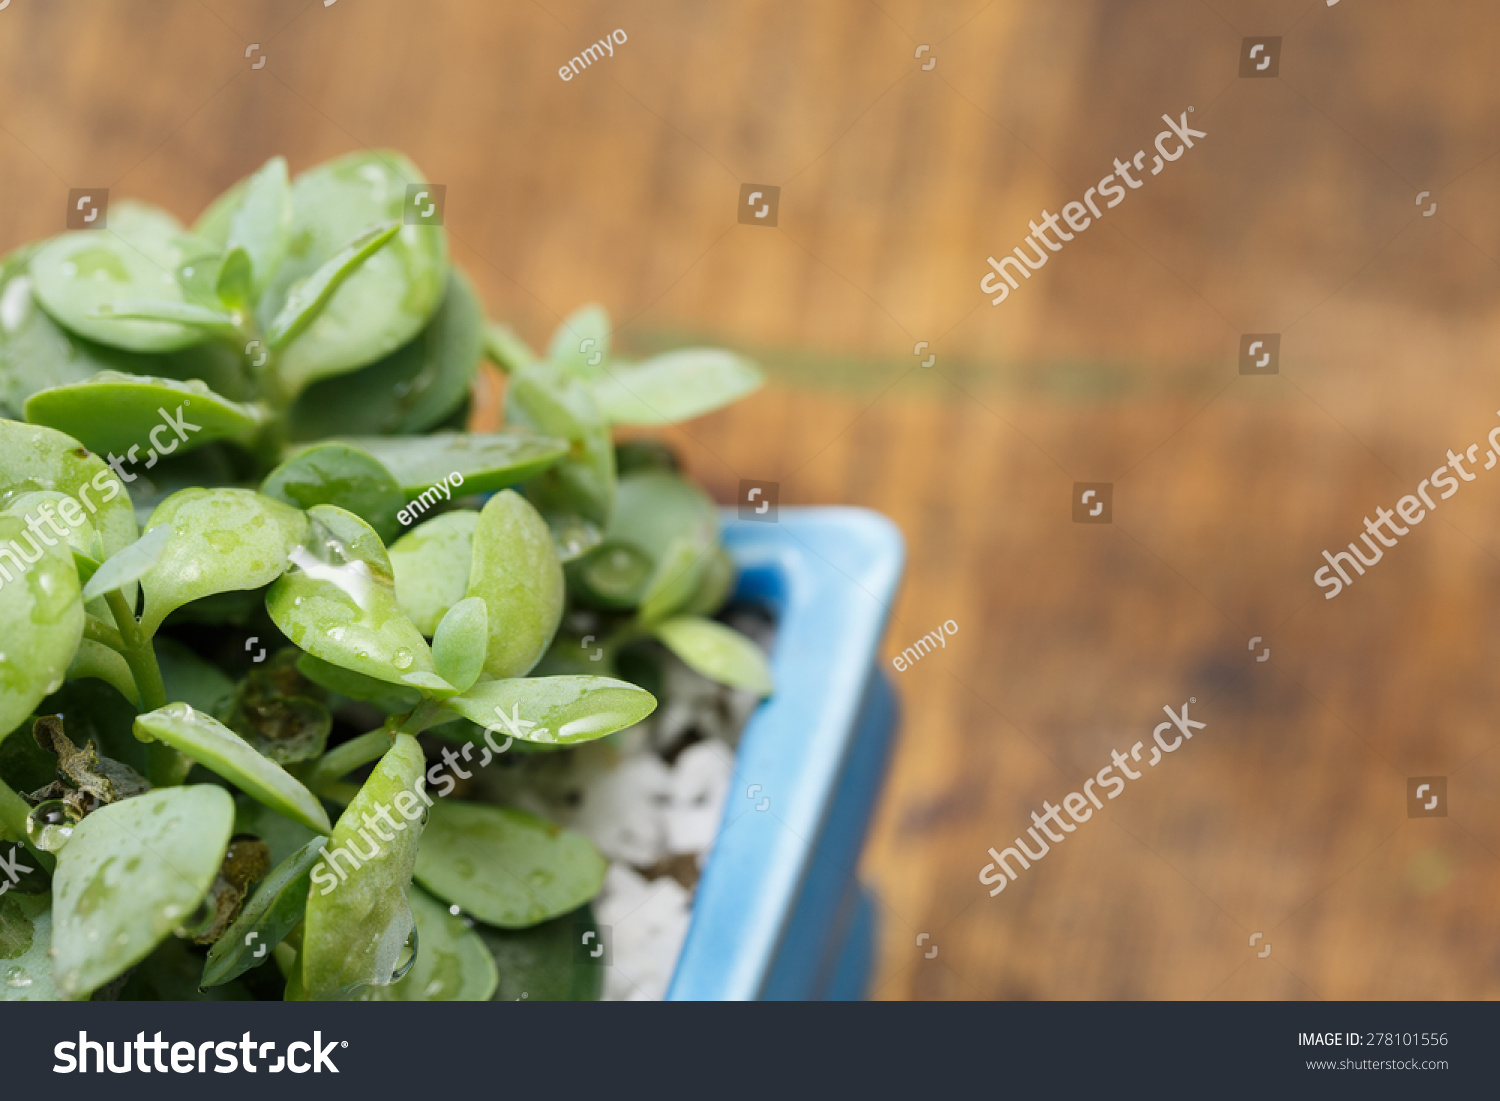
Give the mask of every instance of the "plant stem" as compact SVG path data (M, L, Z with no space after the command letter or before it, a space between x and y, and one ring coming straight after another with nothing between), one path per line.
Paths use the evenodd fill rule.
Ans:
M391 727L385 726L359 736L324 754L302 776L303 784L316 792L321 787L346 775L353 770L380 758L390 749L393 742L393 733Z
M141 700L142 711L155 710L167 704L166 691L157 660L150 641L142 635L132 611L119 589L106 593L106 599L118 626L124 648L122 652L133 674Z
M441 709L441 703L433 699L425 699L400 722L396 729L400 733L406 733L415 736L430 726Z
M106 599L119 629L123 646L121 651L136 683L142 713L156 710L167 705L168 701L163 680L151 640L143 635L129 605L119 589L106 593ZM185 778L187 766L182 755L175 749L158 741L151 741L148 747L147 778L155 787L178 786Z
M124 652L125 644L119 632L89 615L85 620L84 637L109 647L117 651Z

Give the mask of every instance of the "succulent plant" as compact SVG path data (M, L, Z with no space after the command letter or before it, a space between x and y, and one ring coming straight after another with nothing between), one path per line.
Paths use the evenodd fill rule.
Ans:
M509 328L488 321L472 286L450 259L444 228L423 221L421 173L398 153L363 151L290 176L278 157L218 198L190 229L145 203L117 202L97 227L26 246L0 261L0 639L0 919L0 999L180 995L427 1000L491 998L514 935L588 906L607 864L586 838L517 809L469 799L465 778L507 752L560 752L638 723L657 705L631 657L666 649L706 677L764 694L772 687L761 650L713 617L735 580L710 497L681 474L667 449L641 439L616 443L614 427L668 425L718 408L760 385L760 369L733 352L691 348L629 362L612 353L608 315L591 305L566 318L541 356ZM504 429L466 433L471 388L485 356L506 374Z

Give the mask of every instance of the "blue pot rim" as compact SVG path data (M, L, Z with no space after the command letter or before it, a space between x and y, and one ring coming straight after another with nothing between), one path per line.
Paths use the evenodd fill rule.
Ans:
M755 711L743 732L723 820L697 889L689 930L667 996L671 1000L757 999L762 994L847 764L860 709L904 565L904 541L894 522L870 510L848 507L785 507L775 522L741 521L733 509L722 512L724 542L740 571L735 597L768 606L778 620L771 661L776 692Z

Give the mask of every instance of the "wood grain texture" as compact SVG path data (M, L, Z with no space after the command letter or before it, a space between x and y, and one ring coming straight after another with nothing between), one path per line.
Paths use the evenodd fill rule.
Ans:
M864 867L882 902L879 998L1489 998L1500 996L1500 756L1496 747L1500 476L1480 475L1333 602L1312 584L1321 557L1497 422L1500 88L1491 78L1500 18L1483 0L1427 6L1216 0L921 3L917 0L403 3L396 0L17 0L0 15L0 248L59 231L70 186L152 197L185 218L275 152L297 169L357 147L397 146L445 185L453 248L491 309L540 345L558 319L586 300L606 304L628 349L693 335L760 353L774 381L746 403L668 433L721 501L746 477L780 480L783 503L860 503L893 516L909 540L909 577L892 615L887 657L948 618L960 626L947 647L894 678L906 712L901 744ZM1191 696L1208 728L991 899L977 872L1049 800L1057 802ZM1081 195L1190 106L1207 139L1056 253L999 308L978 292L986 257L1020 245L1030 220ZM1242 378L1235 362L1241 332L1282 333L1280 375ZM747 181L781 187L778 228L738 225L736 197ZM1243 36L1284 36L1278 80L1237 78ZM1071 523L1072 482L1114 482L1112 525ZM1407 818L1406 776L1447 775L1449 817ZM629 40L568 83L557 67L617 27ZM1440 203L1428 219L1414 201L1424 189ZM1272 651L1261 664L1246 645L1257 634ZM916 341L939 358L923 370Z

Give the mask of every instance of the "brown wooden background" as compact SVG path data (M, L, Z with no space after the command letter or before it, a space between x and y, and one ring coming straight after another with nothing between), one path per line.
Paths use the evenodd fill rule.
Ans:
M906 708L904 736L866 863L884 918L878 997L1454 998L1500 995L1500 756L1496 746L1500 474L1468 483L1347 593L1325 602L1310 578L1321 557L1500 418L1497 326L1500 14L1486 1L1304 0L653 2L16 0L0 14L0 249L59 230L70 186L142 195L191 218L218 191L278 151L297 169L355 147L395 145L445 185L455 256L475 277L490 308L540 344L560 315L591 299L610 308L627 348L698 337L758 352L774 383L742 406L674 431L696 474L728 501L741 477L779 479L784 503L854 502L887 512L907 533L910 572L887 639L891 654L950 617L961 629L948 648L895 678ZM1056 802L1191 695L1208 729L992 900L976 881L987 845L1008 843L1046 798ZM998 309L977 291L985 257L1021 243L1027 219L1076 197L1190 105L1207 139L1071 243ZM1239 377L1235 359L1241 332L1282 333L1280 375ZM1114 482L1112 526L1070 523L1073 481ZM742 182L782 187L777 229L735 223ZM1284 36L1277 80L1237 78L1245 35ZM1406 778L1446 775L1450 816L1408 819ZM557 66L617 27L629 38L614 54L565 84ZM925 371L911 348L924 339L939 359ZM1247 645L1257 634L1272 653L1259 664Z

